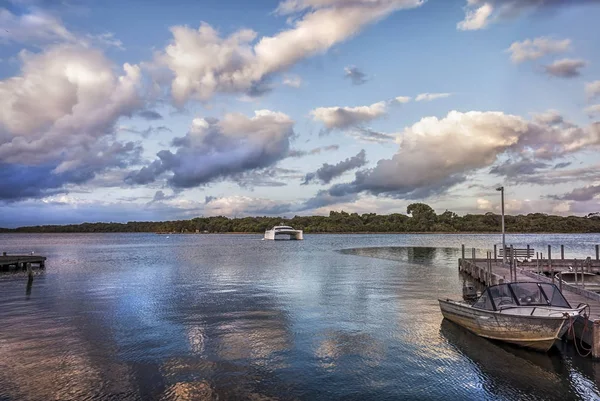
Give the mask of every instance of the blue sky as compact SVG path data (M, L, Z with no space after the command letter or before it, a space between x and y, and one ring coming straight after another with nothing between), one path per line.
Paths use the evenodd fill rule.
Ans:
M598 150L600 143L600 60L598 52L600 1L402 0L172 1L62 1L10 0L0 7L0 226L97 221L158 220L211 216L326 214L331 210L365 213L405 212L408 203L427 202L440 212L449 209L461 213L498 211L497 184L506 186L509 213L585 214L599 211L600 180Z

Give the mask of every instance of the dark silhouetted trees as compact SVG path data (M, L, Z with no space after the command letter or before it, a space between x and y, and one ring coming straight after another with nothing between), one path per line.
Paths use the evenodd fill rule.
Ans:
M362 214L331 211L329 216L296 216L290 219L275 217L260 217L228 218L223 216L209 217L197 217L190 220L151 222L105 223L86 223L75 225L55 225L22 227L15 229L0 229L0 232L39 233L81 233L114 232L212 233L253 232L259 233L282 223L301 229L308 233L424 232L501 232L501 217L494 213L458 215L448 210L438 215L429 205L422 203L413 203L407 207L407 215L400 214L380 215L373 213ZM532 213L527 215L506 216L506 224L507 232L532 233L538 232L561 233L600 233L600 213L591 213L584 217L572 216L565 217L538 213Z

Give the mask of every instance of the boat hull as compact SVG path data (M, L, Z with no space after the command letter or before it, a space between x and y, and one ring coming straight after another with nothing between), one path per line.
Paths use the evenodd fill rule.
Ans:
M527 316L519 316L477 309L452 301L439 299L442 315L447 319L482 337L505 342L539 351L546 352L565 334L569 326L569 319L561 316L551 317Z

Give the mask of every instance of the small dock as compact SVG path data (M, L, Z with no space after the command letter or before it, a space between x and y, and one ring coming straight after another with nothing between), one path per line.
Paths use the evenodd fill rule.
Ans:
M597 245L596 248L596 258L564 259L564 249L561 245L561 258L552 260L551 255L551 247L548 248L548 257L543 257L539 251L536 256L529 247L521 249L513 249L512 253L515 257L510 258L511 252L507 247L507 264L503 264L502 252L498 254L495 246L493 251L489 251L486 258L476 258L476 250L472 247L470 258L465 254L465 248L463 244L461 257L458 263L459 271L486 285L493 285L508 282L519 282L530 281L551 283L559 286L568 302L574 307L584 303L590 305L590 316L586 319L579 317L574 324L575 334L577 342L583 341L591 351L592 358L600 358L600 294L585 289L585 283L570 285L557 279L555 275L563 271L573 271L600 274L600 260ZM519 262L517 255L521 255L523 259Z
M45 268L45 262L47 258L43 256L25 255L8 255L5 251L0 257L0 271L22 270L26 270L28 263L32 265L36 265L40 268Z

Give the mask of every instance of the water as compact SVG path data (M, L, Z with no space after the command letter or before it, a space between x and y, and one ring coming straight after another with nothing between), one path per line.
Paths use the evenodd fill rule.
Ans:
M30 289L23 274L5 274L0 277L0 400L146 400L247 399L251 400L324 399L365 400L427 399L452 400L509 399L599 399L600 363L578 357L570 344L546 356L483 340L442 319L437 302L437 297L461 297L462 280L456 271L460 244L477 247L482 255L500 236L472 235L306 235L306 241L261 241L261 235L162 235L147 234L43 235L0 235L0 251L31 253L48 256L46 271L36 275ZM591 255L600 235L507 236L507 242L521 246L528 243L540 251L549 244L565 244L567 257Z

